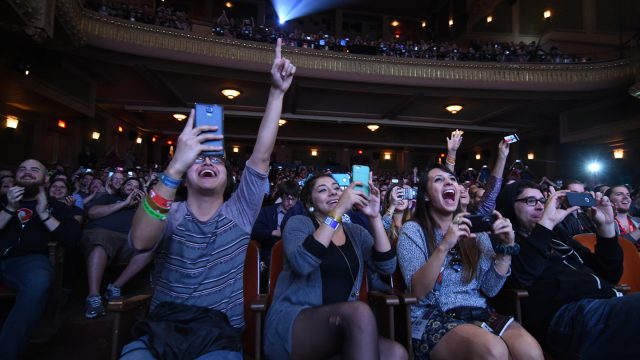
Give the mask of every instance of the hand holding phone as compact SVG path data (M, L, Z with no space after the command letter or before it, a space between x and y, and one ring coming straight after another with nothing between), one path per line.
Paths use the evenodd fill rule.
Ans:
M505 142L510 143L508 144L514 143L520 140L517 134L512 134L504 137Z
M369 179L370 171L368 166L364 165L352 165L352 182L361 182L362 185L355 186L355 190L362 191L366 196L370 195L369 183Z
M493 223L499 218L496 214L483 215L479 214L480 215L465 215L464 217L471 221L471 227L470 229L471 233L487 232L491 232Z
M566 200L569 207L577 206L582 207L590 207L595 206L595 201L593 197L590 193L568 192L566 194Z

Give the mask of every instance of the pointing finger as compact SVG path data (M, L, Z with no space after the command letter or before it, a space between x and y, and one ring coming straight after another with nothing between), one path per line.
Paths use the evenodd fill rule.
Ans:
M274 60L276 61L281 59L281 51L282 39L280 38L278 38L276 44L275 51L275 55Z

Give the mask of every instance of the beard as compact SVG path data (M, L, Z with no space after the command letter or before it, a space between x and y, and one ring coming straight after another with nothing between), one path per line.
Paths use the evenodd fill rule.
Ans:
M44 180L37 181L37 180L32 181L28 182L24 182L20 180L17 180L15 185L23 187L25 190L23 197L25 199L29 199L33 198L38 194L40 190L40 186L44 186Z

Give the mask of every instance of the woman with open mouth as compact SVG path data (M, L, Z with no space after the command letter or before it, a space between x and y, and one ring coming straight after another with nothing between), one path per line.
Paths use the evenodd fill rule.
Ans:
M494 211L494 216L485 215L494 222L488 225L491 234L476 231L466 213L460 212L460 188L455 175L444 166L430 169L418 188L416 211L414 218L403 225L398 242L398 260L406 286L419 300L411 309L413 347L415 359L447 359L484 358L543 359L543 353L538 343L520 324L513 322L512 318L498 314L488 309L486 299L497 294L510 272L511 256L518 253L512 226L509 220ZM496 245L492 246L491 235Z

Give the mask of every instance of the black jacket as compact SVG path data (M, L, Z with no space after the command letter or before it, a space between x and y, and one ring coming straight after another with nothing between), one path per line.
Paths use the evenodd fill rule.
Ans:
M508 281L509 286L528 289L529 297L523 300L523 321L525 326L541 343L545 342L546 331L551 320L559 308L568 303L587 298L611 298L617 296L613 288L622 275L623 265L623 254L616 237L612 238L598 237L594 254L573 239L560 239L550 230L540 225L537 225L527 238L518 233L516 240L521 248L520 254L512 258L512 273ZM552 248L552 240L554 237L562 243L553 242L556 245L567 245L564 251Z

